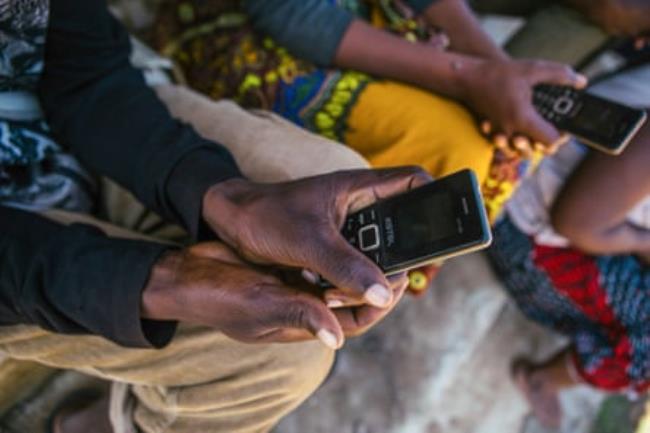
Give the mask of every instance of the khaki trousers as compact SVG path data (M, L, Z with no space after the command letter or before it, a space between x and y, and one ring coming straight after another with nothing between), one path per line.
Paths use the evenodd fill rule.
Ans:
M164 350L124 349L98 336L61 336L32 326L0 327L0 352L14 358L34 361L57 368L72 369L112 381L111 400L111 419L116 433L161 433L166 432L183 433L216 432L239 433L267 432L282 418L316 390L329 371L333 360L333 353L318 342L287 344L251 345L236 342L213 330L201 327L181 325L173 341ZM274 115L264 112L247 112L230 102L213 102L179 86L158 87L158 92L174 115L193 125L204 136L224 144L231 150L245 175L257 181L278 181L344 169L367 167L366 162L357 154L343 146L305 132ZM106 206L122 227L102 222L89 216L57 211L46 212L46 216L63 223L84 222L101 226L109 235L127 237L144 237L130 229L128 224L158 218L113 184L107 184L107 198L114 206ZM179 235L179 230L160 227L160 233Z

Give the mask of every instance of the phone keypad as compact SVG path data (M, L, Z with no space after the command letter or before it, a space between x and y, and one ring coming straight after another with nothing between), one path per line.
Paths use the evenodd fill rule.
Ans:
M377 213L373 208L368 210L360 211L348 217L342 229L342 234L350 244L364 253L368 257L379 265L380 259L379 248L381 244L380 230L378 224Z
M548 121L556 125L560 124L573 116L578 111L580 100L580 92L570 87L564 86L540 85L535 87L533 95L533 104L539 113Z

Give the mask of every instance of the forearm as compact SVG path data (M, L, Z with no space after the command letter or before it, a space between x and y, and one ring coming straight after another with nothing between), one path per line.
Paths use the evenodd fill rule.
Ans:
M142 320L141 311L142 293L152 265L169 246L145 242L109 238L96 228L78 224L66 227L27 212L0 207L0 227L7 228L0 237L0 323L4 325L17 324L33 324L58 333L99 335L125 346L142 347L162 346L168 342L175 329L175 324Z
M464 95L463 79L466 72L481 61L465 55L444 52L423 43L413 43L384 31L377 29L362 21L353 21L338 48L334 61L337 67L359 70L383 78L392 79L408 83L458 99L462 99Z
M425 18L431 25L444 30L450 40L450 51L488 58L508 60L508 55L500 48L482 28L477 18L465 0L440 0L435 2L424 11Z
M100 0L52 0L43 76L40 82L39 95L52 132L56 139L67 147L89 168L120 183L148 207L158 212L167 220L182 224L194 237L198 232L202 196L211 185L240 174L236 164L226 149L201 137L190 127L174 120L162 103L144 81L141 73L132 67L129 58L131 48L128 35L125 30L107 11L105 2Z

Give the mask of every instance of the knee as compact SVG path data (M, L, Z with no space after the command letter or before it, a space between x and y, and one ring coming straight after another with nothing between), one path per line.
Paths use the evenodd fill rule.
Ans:
M174 381L175 386L136 385L131 387L130 393L135 399L135 410L133 420L143 432L157 431L162 422L167 425L168 431L224 431L240 433L267 431L314 393L329 374L335 353L318 342L288 344L250 345L227 341L228 348L217 359L207 350L192 357L201 359L193 366L200 367L201 376L191 374ZM193 371L192 365L186 365L182 372ZM125 405L119 399L114 404Z
M328 375L333 365L335 353L318 342L306 342L287 345L277 345L278 350L269 364L269 369L276 372L278 379L277 383L280 391L294 408L305 400L318 389Z

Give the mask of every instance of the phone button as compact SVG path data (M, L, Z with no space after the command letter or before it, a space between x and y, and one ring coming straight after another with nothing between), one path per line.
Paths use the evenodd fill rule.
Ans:
M371 224L366 226L359 230L358 234L359 240L359 247L363 252L373 250L379 247L380 243L379 234L379 226L375 224Z
M574 105L574 103L570 98L566 97L562 97L558 98L553 107L555 112L564 115L568 114L572 109Z

